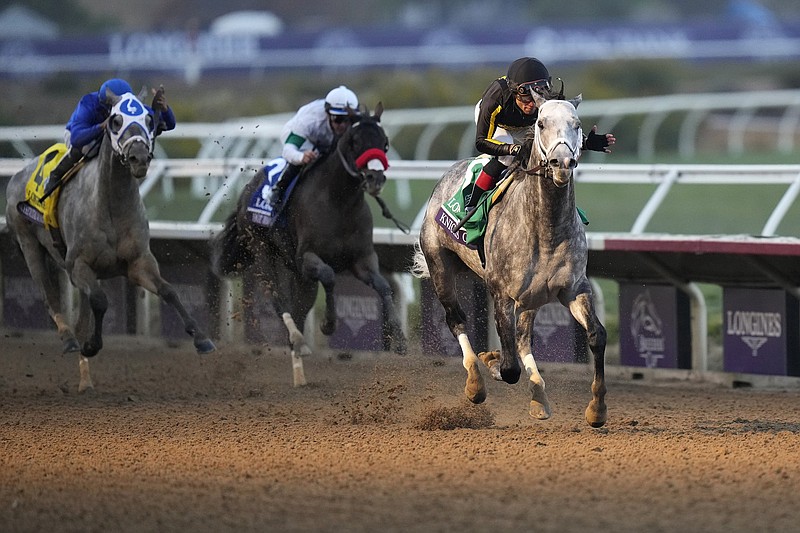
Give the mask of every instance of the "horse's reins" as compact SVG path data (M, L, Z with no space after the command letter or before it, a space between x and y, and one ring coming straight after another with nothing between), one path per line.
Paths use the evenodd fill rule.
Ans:
M410 233L410 227L396 218L390 211L384 200L379 195L375 195L374 198L381 208L383 217L393 221L398 229L407 234ZM352 166L348 163L337 142L336 152L344 168L349 175L359 180L359 184L363 189L366 181L366 172L354 170Z

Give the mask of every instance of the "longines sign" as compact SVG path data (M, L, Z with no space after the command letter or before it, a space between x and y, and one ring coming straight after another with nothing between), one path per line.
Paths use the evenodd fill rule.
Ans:
M800 345L798 301L781 289L760 289L727 288L723 289L723 333L724 371L776 375L800 375Z

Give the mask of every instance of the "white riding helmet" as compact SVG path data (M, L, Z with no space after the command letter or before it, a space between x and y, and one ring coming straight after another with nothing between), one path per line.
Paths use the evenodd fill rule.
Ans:
M328 93L325 99L325 108L328 113L332 115L348 115L348 108L354 111L358 111L358 99L355 93L343 85L341 85Z

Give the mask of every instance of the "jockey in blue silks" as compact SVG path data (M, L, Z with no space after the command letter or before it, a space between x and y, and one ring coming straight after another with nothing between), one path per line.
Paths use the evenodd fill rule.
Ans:
M95 156L106 127L112 106L109 100L109 93L118 97L133 91L129 83L123 79L113 78L104 82L97 91L86 94L79 101L66 126L65 139L68 151L51 173L45 193L45 197L61 184L64 174L83 157L90 158ZM163 87L155 90L153 100L148 110L154 118L155 135L175 128L176 122L175 115L167 103Z

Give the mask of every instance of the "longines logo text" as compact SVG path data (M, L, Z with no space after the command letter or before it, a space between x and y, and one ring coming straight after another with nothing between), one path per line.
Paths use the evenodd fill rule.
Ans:
M728 335L741 336L753 336L780 337L782 334L782 317L780 313L741 311L727 311L726 324L726 330Z

